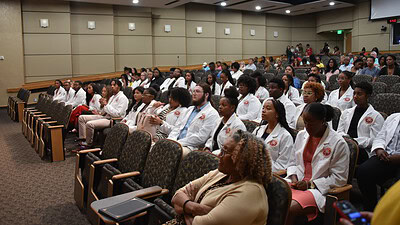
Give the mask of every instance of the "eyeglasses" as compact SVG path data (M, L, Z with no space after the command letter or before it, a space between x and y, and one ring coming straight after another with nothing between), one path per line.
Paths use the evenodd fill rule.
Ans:
M192 92L197 93L203 93L203 91L201 90L196 89Z
M302 95L305 95L310 96L314 94L312 91L307 91L302 93L304 94Z

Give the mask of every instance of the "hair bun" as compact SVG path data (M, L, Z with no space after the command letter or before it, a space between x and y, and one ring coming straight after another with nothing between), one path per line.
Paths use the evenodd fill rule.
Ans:
M239 94L237 90L234 86L232 86L224 90L225 97L230 98L238 98L239 96Z

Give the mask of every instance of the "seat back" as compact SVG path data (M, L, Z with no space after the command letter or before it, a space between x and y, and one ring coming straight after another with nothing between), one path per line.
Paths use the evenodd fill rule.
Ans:
M171 190L175 179L179 164L181 160L182 156L182 146L177 142L172 140L166 139L162 139L157 142L152 148L152 149L148 155L146 162L140 181L140 185L145 188L147 187L156 186L156 185L166 189Z
M339 122L341 115L341 111L340 109L336 107L332 107L334 110L334 115L332 119L332 126L335 131L337 130Z
M118 169L123 173L127 172L138 171L142 173L146 162L147 157L151 147L151 134L146 131L141 130L137 130L132 133L128 137L121 152L118 162Z
M246 120L242 120L242 122L243 122L245 126L247 131L251 133L255 130L255 128L259 126L259 123L252 121Z
M176 191L184 186L190 182L201 177L209 172L218 168L219 161L218 157L208 152L200 151L192 151L182 160L179 166L176 177L175 182L172 189L169 193L169 198L172 198Z
M251 75L254 71L250 69L245 69L243 72L243 74L247 75Z
M400 94L400 83L396 83L395 85L394 83L390 89L390 93L393 93Z
M268 199L269 208L267 222L268 225L284 225L288 214L292 199L292 195L291 190L287 182L278 176L274 174L271 181L267 186L266 191Z
M374 82L372 83L371 83L373 87L373 92L372 96L376 96L377 94L386 93L387 89L387 84L382 82Z
M372 82L372 77L371 75L367 75L361 74L362 75L357 75L353 76L353 78L352 79L355 84L359 83L363 81L368 82Z
M123 91L124 95L129 99L132 99L133 95L133 91L131 87L125 87Z
M25 89L25 92L21 99L23 102L28 103L31 92L31 91Z
M218 111L219 105L219 104L221 97L220 95L212 95L211 98L211 102L213 107Z
M400 78L399 76L389 75L381 75L380 77L379 75L376 81L378 82L382 82L384 83L389 87L391 87L393 84L400 83Z
M169 91L166 91L162 92L162 93L160 97L160 101L163 103L168 104L169 100Z
M17 98L22 99L22 97L24 90L23 88L20 88L17 94Z
M382 94L378 94L378 95L374 97L372 104L374 106L375 110L386 113L388 115L392 115L390 114L400 112L400 94L390 93L384 93Z
M349 172L348 180L347 183L350 184L351 184L354 176L355 170L357 163L358 159L359 149L357 143L351 139L347 137L344 137L345 140L348 145L350 153Z
M339 85L337 81L338 75L336 74L334 74L330 76L329 80L329 84L328 87L330 91L331 89L331 91L339 88Z
M126 125L122 123L118 123L112 127L110 132L106 137L102 151L102 158L104 159L115 158L119 158L121 153L121 151L127 138L129 131L129 127Z

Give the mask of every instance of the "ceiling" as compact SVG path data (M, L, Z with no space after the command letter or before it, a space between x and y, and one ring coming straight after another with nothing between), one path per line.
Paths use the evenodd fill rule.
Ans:
M133 4L131 0L63 0L66 1L83 2L104 4L123 5L128 5L138 7L168 8L172 8L193 2L202 4L215 5L216 7L239 10L268 13L287 15L293 16L330 10L354 6L353 0L342 0L338 1L334 0L273 0L275 1L267 0L225 0L227 4L224 8L220 4L223 0L139 0L139 4ZM261 10L257 11L255 7L260 5ZM331 1L335 2L334 6L329 5ZM290 14L286 14L286 10L291 10Z

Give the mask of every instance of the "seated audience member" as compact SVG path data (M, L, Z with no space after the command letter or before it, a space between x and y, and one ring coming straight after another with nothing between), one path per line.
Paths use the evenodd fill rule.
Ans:
M293 67L289 65L285 68L284 74L288 74L292 76L293 78L293 86L296 88L300 88L301 86L301 84L300 79L295 76L295 71Z
M204 83L201 83L196 86L192 96L192 102L193 106L189 107L185 116L172 130L168 137L169 139L176 140L183 146L183 157L193 150L203 147L215 126L215 121L218 121L219 117L218 113L211 104L211 90L210 86Z
M75 90L75 94L74 95L69 101L64 104L68 105L72 105L73 108L77 107L78 105L85 104L86 100L86 93L82 87L82 82L80 81L75 81L73 84L73 89Z
M217 170L212 171L200 178L191 182L176 192L172 200L174 208L179 217L173 221L167 222L167 224L182 224L177 221L185 221L185 224L218 224L241 225L264 225L267 220L269 206L268 205L267 196L265 191L264 184L268 185L272 178L270 157L262 140L247 132L239 130L229 137L225 142L220 155L219 166Z
M305 86L303 90L301 98L304 102L302 104L296 107L296 112L294 118L294 123L295 127L294 129L299 131L304 129L305 127L303 116L304 108L309 104L315 102L322 102L324 98L325 92L324 88L323 87L320 83L314 82L310 82L305 85Z
M274 65L275 69L279 72L283 70L285 70L285 69L282 64L282 60L278 58L276 61L276 64ZM286 74L286 71L285 72Z
M255 95L260 101L261 102L268 98L269 98L269 93L267 89L266 88L267 81L266 79L260 72L256 71L251 75L256 81L256 85L257 90L255 93Z
M268 60L265 61L264 70L266 72L270 72L271 69L275 69L274 68L270 61Z
M296 110L296 108L294 104L284 93L285 85L282 79L275 78L270 80L269 84L269 88L270 96L274 98L275 100L279 100L285 107L286 115L286 120L289 125L289 127L294 128L294 117ZM258 118L257 122L261 121L261 119L262 109L261 109L258 114L259 118Z
M209 70L211 73L212 74L217 74L216 67L215 63L214 62L210 62L209 65Z
M360 212L361 216L367 220L372 225L396 225L400 224L400 216L399 212L400 208L399 201L400 203L400 194L399 196L400 188L400 182L398 181L388 190L380 200L373 212L374 213L365 211ZM340 218L340 225L355 225L346 219Z
M151 82L153 79L153 72L149 67L146 72L147 76L145 83L145 84L140 85L143 86L145 88L149 88L151 84Z
M313 51L310 45L308 43L306 46L306 56L309 56L313 54Z
M221 88L219 84L217 82L217 78L216 74L208 74L207 77L206 83L210 86L211 90L211 94L213 95L217 95L221 92Z
M110 127L111 123L110 118L115 117L124 117L127 109L129 101L128 100L121 90L123 84L118 80L113 80L111 83L112 91L113 95L112 95L109 100L103 97L100 101L100 111L96 113L93 111L94 115L81 115L78 120L79 126L79 139L83 140L86 139L86 141L81 143L83 147L90 147L93 143L93 138L95 129L103 129L107 127Z
M300 67L301 65L301 59L300 59L297 57L296 57L291 65L293 66L291 67Z
M321 62L321 58L317 56L316 59L316 66L320 69L322 69L326 66Z
M244 70L248 69L254 71L257 69L255 64L254 63L254 59L252 58L250 58L247 65L245 66Z
M309 82L316 82L321 83L321 84L324 88L324 89L326 88L324 83L322 81L320 75L320 71L317 66L313 66L311 67L311 71L308 75L308 77L307 81L304 82L301 89L304 89L304 86Z
M263 139L267 149L269 151L272 162L272 172L275 172L286 169L290 166L294 165L294 150L292 149L293 145L293 131L289 126L286 120L286 114L284 106L282 103L272 98L270 98L265 101L264 102L262 114L262 120L268 122L267 125L262 125L255 129L253 133L257 136Z
M128 106L128 108L126 112L126 115L130 113L132 111L136 112L139 107L142 103L142 101L143 93L145 89L146 88L138 86L140 87L136 87L133 91L133 95L132 104Z
M386 66L381 69L379 73L379 75L396 75L400 76L400 67L396 62L396 58L395 56L390 54L386 58Z
M242 75L239 79L237 83L238 83L239 93L240 93L239 102L236 113L241 120L256 120L258 116L258 114L261 110L261 104L259 100L254 95L256 91L256 80L247 75Z
M338 46L335 46L334 49L334 51L332 55L340 56L341 54L341 53Z
M242 130L246 131L246 128L244 124L239 118L236 114L236 109L239 103L238 98L239 94L235 87L231 87L227 89L226 88L224 96L220 100L219 109L219 114L221 117L215 124L217 125L209 137L205 145L205 149L212 152L217 155L219 154L222 147L227 138L237 130Z
M92 83L91 82L88 86L86 94L86 99L85 104L82 104L75 108L72 112L70 118L70 124L76 127L78 122L78 117L83 114L93 114L93 111L98 112L100 111L100 99L103 97L98 93L100 93L99 88L96 84Z
M355 75L362 74L360 73L363 68L363 63L362 59L357 59L354 63L352 68L351 70L352 74L353 72Z
M128 115L127 115L122 119L121 123L125 123L129 128L129 132L131 133L137 129L138 122L140 114L143 113L144 117L148 111L149 113L151 109L155 110L152 108L154 103L157 102L153 99L155 99L157 95L157 91L153 88L148 88L144 90L141 101L142 101L142 104L138 107L136 111L131 110Z
M237 81L243 73L240 69L240 67L239 63L235 62L233 64L232 62L231 68L231 72L232 78L236 80Z
M216 64L216 68L217 70L221 70L222 69L222 65L220 61L217 61Z
M182 73L181 69L177 68L176 68L171 75L171 77L165 80L160 87L160 91L165 92L163 91L167 91L175 87L180 87L185 88L185 78L181 77Z
M239 69L240 71L244 71L246 66L245 62L243 61L241 61L240 64L240 68Z
M185 86L186 88L189 92L191 94L193 93L194 89L196 86L195 80L195 76L193 72L187 72L185 76Z
M53 96L53 100L57 100L62 101L64 99L65 99L66 92L62 85L62 84L61 80L56 80L55 83L55 88Z
M364 81L356 84L355 86L353 99L356 105L349 109L344 110L341 115L337 131L340 134L344 135L348 135L352 138L358 143L359 148L358 165L365 161L369 158L368 154L370 153L372 144L374 139L383 126L384 120L383 116L378 112L374 109L372 105L368 104L368 98L371 96L373 89L372 85L369 83Z
M386 58L383 54L382 56L380 56L378 60L379 64L378 68L381 70L382 68L386 66Z
M303 112L303 116L305 124L305 130L300 131L297 136L293 148L295 151L295 166L292 166L287 169L287 178L292 189L292 200L286 225L296 224L303 220L311 221L315 219L319 212L324 212L325 208L325 195L329 189L336 187L341 187L347 183L349 168L350 152L346 142L342 136L329 127L327 123L332 120L334 114L332 106L314 102L307 105Z
M221 70L218 72L217 77L220 78L220 76L223 70L229 69L229 67L226 63L222 63L221 66Z
M224 96L224 91L230 87L233 86L235 86L235 81L233 79L231 74L229 70L226 69L221 71L220 78L222 82L220 86L221 92L219 94L220 96ZM216 94L217 96L217 93Z
M134 73L132 77L132 80L130 84L128 85L133 89L134 89L139 86L140 86L141 81L140 78L139 74L138 73Z
M125 88L129 86L129 82L128 75L124 73L124 74L121 75L119 80L121 81L123 88Z
M378 76L380 71L379 67L376 67L374 63L375 58L371 56L368 56L367 59L367 67L361 70L359 74L370 75L374 78Z
M300 63L300 65L304 67L308 67L310 64L310 63L307 58L308 57L303 57Z
M140 81L139 86L145 87L146 89L146 86L149 82L147 75L147 73L148 72L145 71L141 72L140 77Z
M71 87L71 81L67 80L66 82L65 80L63 87L65 91L65 93L64 98L59 101L64 102L65 102L65 103L72 99L73 98L75 94L75 90L72 88Z
M329 82L329 78L333 75L339 74L340 71L339 71L337 63L335 59L330 59L328 62L328 63L325 68L326 81Z
M285 85L284 93L286 97L290 100L296 105L298 105L302 103L302 102L299 95L299 91L295 88L293 83L294 81L292 76L288 74L284 74L286 75L283 75L282 80L284 81Z
M363 195L364 204L364 210L372 211L377 203L377 185L382 185L389 180L392 179L398 180L400 177L400 147L399 143L400 133L400 113L393 113L385 121L382 128L375 138L372 145L371 150L372 156L358 167L357 172L357 180L360 190Z
M184 118L187 111L187 107L189 107L191 102L191 97L190 92L183 88L174 88L170 90L169 97L169 104L158 108L155 111L155 116L151 117L150 124L158 126L156 132L156 136L152 138L155 143L158 140L167 138L170 133L183 118Z
M345 56L343 60L343 64L341 66L340 64L339 70L343 72L344 71L348 71L350 72L353 65L350 62L350 57L346 56Z
M332 91L329 96L327 103L328 104L334 107L336 107L343 111L346 109L352 108L355 104L353 98L353 94L354 90L352 89L353 83L352 78L353 74L351 72L345 71L339 74L338 78L338 82L340 87L337 89Z
M153 73L153 78L151 79L150 86L148 87L153 87L154 85L158 85L160 87L164 81L165 80L162 76L160 70L158 68L154 68Z

